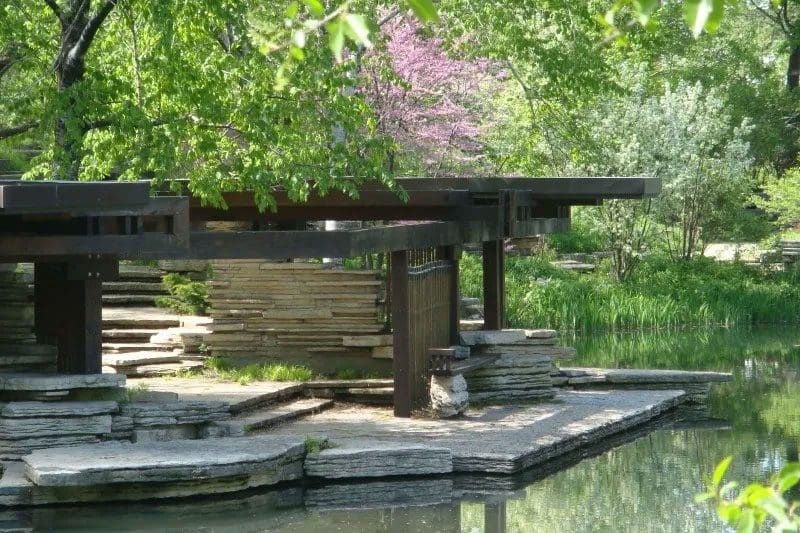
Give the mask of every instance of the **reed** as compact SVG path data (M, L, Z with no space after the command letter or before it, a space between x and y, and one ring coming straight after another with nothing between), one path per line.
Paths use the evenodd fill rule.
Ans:
M800 323L800 278L796 272L778 273L747 267L739 263L718 263L701 258L688 262L676 262L667 258L653 257L644 260L632 277L624 282L613 281L603 267L593 274L578 274L553 267L548 256L508 257L506 275L508 322L511 327L548 327L566 331L620 331L650 329L677 329L689 326L726 326L755 324ZM466 255L462 261L462 293L467 296L481 296L481 264L479 256Z

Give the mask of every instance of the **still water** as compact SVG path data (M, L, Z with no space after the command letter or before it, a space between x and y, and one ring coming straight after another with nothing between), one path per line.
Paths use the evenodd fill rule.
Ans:
M800 328L762 328L749 330L609 335L567 339L580 353L570 366L647 367L734 371L734 381L716 387L711 396L709 419L688 421L677 415L660 421L656 427L609 442L602 447L513 478L478 478L464 477L343 485L328 487L286 487L282 490L200 500L37 510L0 514L0 528L18 525L36 530L103 531L288 531L332 532L336 531L459 532L503 531L512 532L669 532L720 531L724 529L707 506L693 504L693 496L703 489L702 479L726 454L735 456L728 477L742 481L764 480L788 460L797 460L800 437L800 348Z

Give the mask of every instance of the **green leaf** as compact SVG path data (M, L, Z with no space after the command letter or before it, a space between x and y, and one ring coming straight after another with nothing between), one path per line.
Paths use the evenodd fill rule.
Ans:
M716 467L712 476L712 482L715 487L719 486L732 460L732 456L728 456L721 461Z
M714 31L718 28L724 9L724 0L685 0L683 8L684 16L687 23L690 27L694 36L697 37L701 34L703 30Z
M800 482L800 464L792 463L793 464L786 465L780 472L777 485L778 491L782 494Z
M751 509L745 509L742 513L736 525L737 533L753 533L756 523L754 511Z
M660 0L634 0L633 4L639 21L642 26L644 26L648 23L650 16L660 4Z
M342 23L338 21L334 21L326 25L329 37L329 47L338 63L342 61L342 53L344 46L344 29Z
M713 498L716 496L712 493L710 493L706 492L708 493L704 493L696 494L694 497L694 502L697 503L701 503Z
M436 8L434 5L432 0L406 0L409 6L420 20L424 22L438 21L438 13Z
M290 19L294 19L297 15L299 10L299 4L295 1L289 4L286 9L286 17Z
M306 6L311 14L317 17L322 17L324 14L324 8L322 4L319 0L303 0L303 2Z
M364 15L349 13L343 17L344 31L355 43L367 47L371 47L372 44L369 38L369 30Z

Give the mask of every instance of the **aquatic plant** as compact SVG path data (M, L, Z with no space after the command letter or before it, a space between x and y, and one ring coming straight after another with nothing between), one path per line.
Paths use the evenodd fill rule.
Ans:
M643 260L636 272L624 282L615 281L601 268L590 274L578 274L549 265L549 257L509 257L506 266L507 314L510 327L549 327L565 331L617 331L647 329L675 329L691 326L726 326L768 323L800 323L800 289L797 272L774 272L748 267L740 263L719 263L701 258L690 261L675 261L661 257L650 257ZM466 255L462 261L461 289L465 296L480 296L482 291L480 257Z

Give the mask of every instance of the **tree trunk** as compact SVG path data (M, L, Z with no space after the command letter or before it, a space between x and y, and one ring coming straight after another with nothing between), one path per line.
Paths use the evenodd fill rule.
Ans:
M77 180L80 171L82 141L85 134L85 126L82 115L77 110L77 99L70 89L83 80L85 72L85 53L75 53L82 34L88 23L91 4L90 0L71 0L66 7L61 20L61 38L58 56L55 67L59 96L64 99L62 111L55 124L55 141L56 149L53 172L56 179Z
M800 84L800 46L796 46L792 48L789 58L786 77L786 86L790 91L796 89Z

